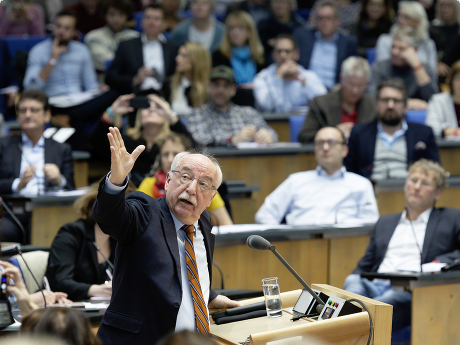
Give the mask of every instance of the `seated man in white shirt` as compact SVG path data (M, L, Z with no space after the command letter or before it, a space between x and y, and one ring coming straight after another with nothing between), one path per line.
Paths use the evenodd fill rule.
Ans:
M347 172L343 165L343 158L349 153L343 133L335 127L324 127L317 132L314 142L315 146L315 157L319 166L314 170L295 173L291 175L267 197L255 216L256 222L264 224L279 224L285 219L288 225L310 225L344 223L373 223L377 221L379 216L373 189L370 182L357 174Z
M305 69L297 63L300 56L296 40L291 35L281 34L275 39L272 57L275 62L257 74L254 79L254 86L253 90L257 108L263 111L272 112L287 112L299 109L305 110L309 103L314 97L323 95L327 93L326 88L318 77L314 72Z
M396 291L391 288L389 281L380 279L371 281L360 277L361 272L377 272L381 273L403 271L420 272L423 264L431 262L450 263L460 257L460 210L448 208L435 208L435 203L440 197L446 185L446 172L439 164L422 158L409 168L409 174L404 187L404 193L407 206L403 212L384 216L379 219L373 231L369 245L364 256L359 262L353 273L346 278L344 289L379 301L393 305L393 331L402 328L410 324L411 316L411 293L407 291Z

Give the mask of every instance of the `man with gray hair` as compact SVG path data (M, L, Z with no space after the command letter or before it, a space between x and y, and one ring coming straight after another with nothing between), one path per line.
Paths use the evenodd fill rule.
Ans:
M408 109L426 109L431 96L439 91L437 84L437 75L436 70L432 70L429 65L422 63L417 53L416 33L415 30L409 27L404 27L396 30L393 37L390 59L375 62L372 68L372 75L368 90L371 95L375 96L378 84L385 79L397 77L402 79L408 88L409 100L407 105Z
M222 181L222 172L217 162L212 156L196 153L184 152L176 155L166 179L165 188L166 194L165 198L154 199L140 192L131 193L125 200L125 192L128 182L128 176L136 160L146 147L140 144L130 155L126 150L119 129L110 126L108 135L111 153L111 171L101 182L97 199L93 208L93 216L103 231L117 240L112 299L99 328L98 334L104 344L154 344L162 337L169 333L186 329L209 335L209 308L225 308L239 306L239 303L218 294L211 289L212 273L212 259L215 239L211 231L210 215L205 211Z
M334 91L322 96L315 97L310 105L310 109L308 113L302 129L299 135L299 141L305 143L312 142L317 131L321 128L327 126L337 126L345 135L348 138L353 127L357 123L365 123L373 121L375 117L374 100L372 97L364 93L370 76L370 68L366 59L352 56L348 58L342 63L340 77L342 87L338 90Z

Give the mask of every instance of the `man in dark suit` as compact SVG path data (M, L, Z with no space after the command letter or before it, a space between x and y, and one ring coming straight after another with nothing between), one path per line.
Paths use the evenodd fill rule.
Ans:
M446 185L445 170L437 163L422 158L410 167L404 190L407 208L402 213L382 216L376 224L371 237L369 245L364 256L359 262L357 268L346 279L343 289L393 305L393 330L397 330L410 324L411 316L411 293L407 291L396 291L391 288L389 281L384 280L372 281L360 277L361 272L381 272L411 271L420 272L423 264L432 262L449 263L460 257L460 210L447 208L435 208L435 203L441 195Z
M174 73L175 67L175 58L178 48L171 43L167 42L163 34L165 26L165 17L164 10L161 5L151 4L144 9L141 25L143 32L141 37L136 38L122 42L119 45L113 61L106 74L106 83L112 88L123 94L132 93L132 92L146 94L154 92L158 93L165 79Z
M104 315L98 334L104 344L140 344L155 343L163 336L170 332L185 329L194 330L209 324L208 318L199 323L199 315L208 317L208 308L221 308L238 306L238 303L216 293L210 289L214 243L209 215L205 210L216 193L216 189L222 181L222 174L220 168L214 159L201 154L181 153L176 156L167 177L165 186L166 194L164 198L154 199L139 192L131 193L125 200L124 191L127 185L127 177L140 153L146 148L142 145L137 147L131 155L126 152L121 135L117 128L110 128L109 136L111 147L111 173L101 182L97 200L93 208L93 217L100 226L103 231L117 240L112 299L109 307ZM189 265L190 256L186 246L191 241L193 237L192 245L199 279L197 288L191 290L192 281L187 271L193 271ZM206 301L201 313L194 311L196 298L191 296L198 290L202 293L198 300ZM194 228L194 232L185 235L184 225Z
M46 94L42 90L30 89L23 92L18 103L17 118L22 134L17 136L10 136L0 139L0 193L5 194L19 193L25 195L35 195L40 194L49 189L64 189L69 190L74 189L73 166L70 146L56 142L52 139L44 139L43 134L45 124L50 121L51 115ZM6 215L1 227L2 240L12 239L9 236L17 237L21 233L14 222ZM23 220L28 221L26 216Z
M319 76L325 86L330 90L339 80L340 71L342 62L350 56L357 55L357 44L355 39L350 36L341 34L337 32L340 22L336 4L331 0L325 0L318 6L317 15L317 30L311 30L303 28L299 28L294 31L293 35L298 42L300 53L300 60L297 62L305 68L313 71Z
M404 115L407 109L408 92L404 83L400 78L391 78L379 83L375 108L378 115L378 120L365 124L359 124L353 127L349 140L349 152L343 163L348 170L374 180L393 178L405 178L407 174L407 166L421 158L424 158L439 162L439 155L433 132L430 127L420 124L406 122Z
M375 120L375 102L372 97L364 93L370 76L370 68L368 62L364 58L352 56L346 59L342 64L340 77L341 83L341 88L325 95L315 97L310 104L310 108L302 128L299 134L299 141L303 143L312 142L318 130L326 126L337 126L343 133L348 140L351 130L356 123L366 123Z

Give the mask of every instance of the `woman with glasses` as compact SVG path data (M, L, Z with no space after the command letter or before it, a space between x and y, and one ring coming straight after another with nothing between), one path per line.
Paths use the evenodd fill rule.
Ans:
M376 61L389 60L390 56L394 32L400 28L409 27L413 28L416 32L417 54L421 62L426 65L437 75L437 60L438 62L436 47L434 40L430 39L428 30L429 26L427 15L425 10L419 2L415 1L401 1L399 4L399 8L397 14L396 22L392 27L389 34L382 34L377 41L376 48Z
M460 60L452 66L452 72L446 83L450 86L450 92L445 92L433 95L429 102L427 112L426 124L431 126L436 137L460 137L459 127L460 123Z
M153 175L154 176L146 177L141 183L138 190L154 198L159 198L165 196L165 190L164 188L167 175L170 171L173 160L176 155L191 148L191 141L183 135L175 133L171 133L159 143L159 154L153 169L155 171ZM213 225L231 225L233 223L225 207L225 203L218 192L207 209L210 212Z

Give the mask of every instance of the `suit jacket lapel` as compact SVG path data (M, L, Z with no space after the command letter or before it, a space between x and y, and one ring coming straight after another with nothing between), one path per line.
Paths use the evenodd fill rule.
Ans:
M199 225L201 229L204 239L208 264L209 275L210 277L210 282L212 282L212 267L213 261L212 254L214 250L214 241L215 235L211 234L212 224L202 215L199 220Z
M20 159L14 159L13 162L13 175L15 178L20 176L21 163L22 159L22 138L20 135L18 136L11 137L11 138L13 145L11 145L10 154L16 157L20 157Z
M380 247L383 251L377 254L380 259L380 263L378 265L382 262L388 247L390 241L398 224L400 219L401 219L401 213L398 214L395 214L393 218L389 220L388 220L387 224L386 229L383 233L382 240L382 244L383 242L384 246Z
M441 218L440 217L440 212L438 209L434 208L430 215L426 228L424 241L422 250L421 263L425 263L427 255L434 240L435 236L437 232L439 222Z
M405 134L406 139L407 151L407 163L408 167L413 162L409 161L414 157L414 148L415 144L414 131L410 129L412 127L410 123L408 123L408 128Z
M136 73L138 69L144 65L143 50L142 40L140 36L138 39L133 42L134 44L133 51L138 53L131 54L130 56L132 56L135 61L135 66L140 66L136 68Z

